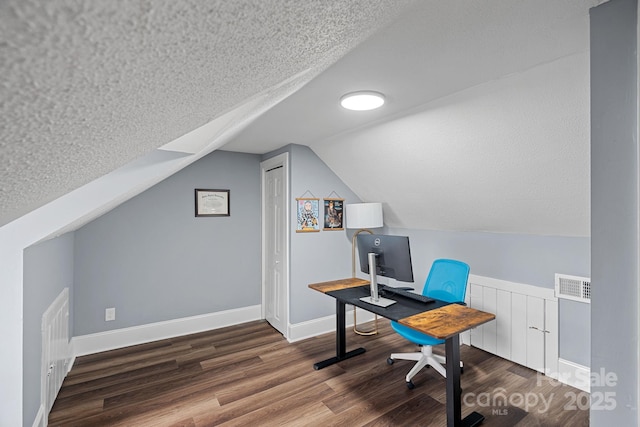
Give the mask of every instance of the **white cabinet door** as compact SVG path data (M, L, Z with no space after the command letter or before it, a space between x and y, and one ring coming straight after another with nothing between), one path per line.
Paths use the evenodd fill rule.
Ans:
M558 325L558 301L545 300L545 374L554 378L558 377L559 340Z
M527 296L527 324L528 328L527 333L527 361L526 366L540 372L544 372L545 364L545 302L542 298Z
M511 301L512 305L512 314L511 349L511 360L521 365L527 366L527 347L528 335L527 312L527 296L522 294L512 293Z
M470 307L496 314L496 319L471 330L469 337L469 344L519 364L557 378L558 364L558 305L557 301L536 295L515 292L510 290L470 283L467 301Z

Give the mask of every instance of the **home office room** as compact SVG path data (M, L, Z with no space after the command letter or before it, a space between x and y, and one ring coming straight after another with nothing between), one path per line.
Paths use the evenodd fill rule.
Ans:
M0 5L2 72L0 280L3 286L0 426L91 425L595 425L638 425L638 227L637 0L487 1L426 2L405 0L357 1L118 2L9 1ZM348 105L350 94L380 100L374 109ZM378 295L393 302L386 308L360 299ZM392 238L401 245L376 250ZM453 288L436 292L437 280ZM413 299L424 293L431 301Z

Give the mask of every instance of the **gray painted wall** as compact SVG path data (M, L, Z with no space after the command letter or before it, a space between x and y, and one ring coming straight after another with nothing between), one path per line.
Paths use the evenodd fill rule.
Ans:
M291 192L291 235L290 247L291 251L290 274L290 323L298 323L335 314L335 301L319 293L308 288L308 284L351 276L351 236L355 230L324 231L304 233L296 233L296 198L305 197L315 197L320 199L322 207L322 198L345 198L345 204L361 202L359 198L343 183L312 150L305 146L292 145L288 147L290 155Z
M41 325L42 315L64 288L68 286L72 305L73 299L73 271L74 265L73 252L74 241L73 232L64 235L27 248L24 252L23 301L23 422L25 426L32 425L40 406L41 380ZM72 325L72 310L70 310L70 325Z
M554 288L554 273L561 273L590 277L590 239L581 237L563 237L467 232L412 230L397 228L386 228L375 232L410 236L414 274L416 288L420 288L426 279L431 263L435 258L448 257L464 260L469 263L473 274L548 288ZM307 289L309 283L347 277L351 275L351 238L354 230L338 231L322 231L318 233L295 233L295 198L300 197L307 192L321 199L335 191L349 203L360 201L312 151L303 146L294 145L288 147L291 164L291 202L292 206L291 251L291 323L297 323L335 314L335 301ZM560 301L560 357L586 366L590 365L590 305L571 301ZM279 150L264 158L284 152Z
M261 224L260 155L216 151L78 230L75 234L75 336L261 304ZM194 188L230 189L230 217L194 217ZM116 307L116 321L104 322L105 310L109 307Z
M601 371L617 375L616 384L610 386L600 381L591 385L591 426L637 426L640 420L638 416L638 381L639 377L638 336L638 221L639 217L638 206L638 101L637 36L638 13L637 0L613 0L591 10L591 166L592 306L592 324L591 371L599 375ZM605 393L614 393L615 409L607 404Z
M590 273L590 243L588 238L543 236L470 232L434 231L390 228L384 233L409 236L414 270L414 287L421 290L432 262L437 258L450 258L462 260L470 265L472 274L553 289L555 272L588 277ZM560 357L586 366L590 365L590 308L589 304L563 300L560 304L559 325Z

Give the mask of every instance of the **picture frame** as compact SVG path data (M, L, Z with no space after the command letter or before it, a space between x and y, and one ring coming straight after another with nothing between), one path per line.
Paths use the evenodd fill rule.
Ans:
M297 221L296 232L320 232L319 206L319 198L296 198Z
M213 217L230 216L230 190L226 189L195 189L195 217Z
M326 198L323 200L324 208L324 226L323 230L328 231L333 231L344 230L343 223L344 225L344 199L338 198Z

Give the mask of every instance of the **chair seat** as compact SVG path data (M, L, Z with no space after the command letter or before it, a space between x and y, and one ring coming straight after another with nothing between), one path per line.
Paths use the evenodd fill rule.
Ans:
M438 259L433 261L431 268L422 291L422 295L452 303L459 301L464 301L469 273L469 266L465 263L460 261L447 259ZM445 341L437 339L396 322L392 320L391 327L401 336L417 345L421 346L419 352L407 353L392 353L386 362L391 366L395 360L408 360L416 362L405 378L406 384L411 389L415 387L411 379L422 369L429 366L436 370L439 374L446 378L446 370L443 365L446 361L445 357L432 353L433 346L445 343ZM462 369L462 361L459 365Z
M425 334L419 332L413 329L406 326L402 325L395 321L391 321L391 327L399 334L410 341L414 342L416 344L426 346L424 345L433 346L445 343L445 341L437 339Z

